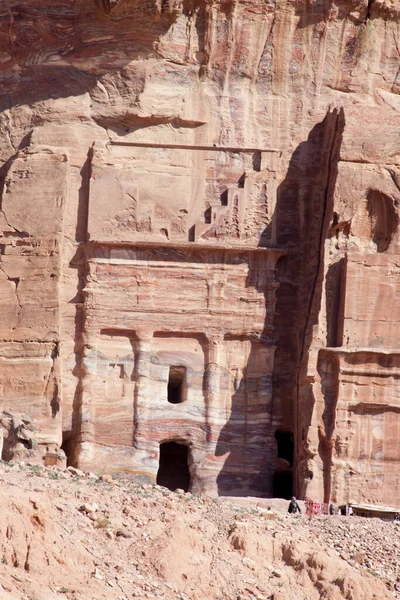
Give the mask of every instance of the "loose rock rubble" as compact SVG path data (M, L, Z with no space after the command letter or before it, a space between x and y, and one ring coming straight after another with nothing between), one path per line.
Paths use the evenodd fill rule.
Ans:
M312 519L308 524L309 535L315 537L327 546L335 550L338 555L353 567L363 572L368 571L385 582L388 588L397 592L396 597L400 599L400 522L386 522L376 519L329 517L320 517L316 519Z
M71 468L63 470L22 463L0 463L0 490L2 509L0 524L0 600L121 600L161 598L167 600L261 600L383 600L400 597L397 567L400 529L397 524L352 517L309 517L247 507L234 503L150 485L136 485L124 480L115 481Z

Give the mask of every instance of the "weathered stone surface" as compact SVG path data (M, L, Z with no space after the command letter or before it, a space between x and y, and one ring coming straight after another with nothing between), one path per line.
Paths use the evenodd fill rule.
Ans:
M187 445L192 489L215 494L292 495L339 501L357 500L400 503L397 388L400 165L399 121L400 7L398 0L363 0L214 3L125 0L25 1L8 0L0 9L0 377L2 408L32 414L39 444L65 448L71 462L80 468L155 480L159 466L160 443L174 441Z
M273 347L262 340L262 335L272 339L274 306L274 266L279 253L262 249L237 249L186 244L180 248L154 247L89 247L89 271L86 289L86 347L83 364L84 371L82 403L82 440L78 462L88 468L93 466L100 470L111 463L111 471L132 469L132 464L155 475L158 468L158 449L161 442L173 439L184 441L192 447L193 489L213 490L247 487L255 492L268 491L267 482L271 480L273 468L266 459L274 444L273 431L269 435L266 426L271 418ZM180 404L168 403L168 383L172 367L184 368L184 395ZM265 302L270 306L269 319L265 321Z

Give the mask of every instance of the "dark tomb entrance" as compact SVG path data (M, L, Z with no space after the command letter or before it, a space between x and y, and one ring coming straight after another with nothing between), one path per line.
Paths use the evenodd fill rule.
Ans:
M278 498L291 499L293 492L293 476L292 472L288 471L275 472L273 482L273 497Z
M286 460L289 464L289 466L293 466L294 446L294 437L291 432L281 431L276 431L275 436L277 443L278 457Z
M160 445L160 450L159 467L157 475L157 484L168 488L173 491L179 488L187 492L190 485L190 475L188 463L189 455L189 450L188 446L181 443L173 442L165 442Z
M291 499L293 492L293 475L292 471L294 455L294 436L292 432L288 431L282 431L276 430L275 435L277 446L277 454L279 459L282 459L281 462L280 468L275 472L273 482L273 496L279 498Z
M67 466L71 466L73 463L73 441L72 432L70 431L64 431L62 437L62 443L61 448L65 453L67 461Z

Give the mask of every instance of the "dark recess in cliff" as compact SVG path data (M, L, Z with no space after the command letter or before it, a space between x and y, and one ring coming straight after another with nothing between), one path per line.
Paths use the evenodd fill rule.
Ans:
M285 179L278 188L275 218L278 244L289 249L288 255L278 261L278 278L280 285L277 291L277 299L275 323L275 340L276 346L274 372L274 403L279 403L276 412L281 420L279 425L294 431L295 437L294 469L296 474L294 481L295 492L300 496L304 487L304 480L309 474L303 469L307 455L306 439L314 404L310 382L305 377L313 327L317 323L322 293L323 261L323 248L333 210L333 192L337 175L337 168L344 124L344 113L335 109L327 113L324 119L311 130L307 139L298 146L292 156Z

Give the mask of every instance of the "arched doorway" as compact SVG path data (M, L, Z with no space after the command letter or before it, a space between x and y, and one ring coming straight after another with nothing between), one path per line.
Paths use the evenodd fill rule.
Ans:
M174 441L166 442L160 444L159 467L157 475L157 484L168 488L173 491L179 488L188 491L190 486L190 475L188 463L189 457L189 447L183 443L179 443Z

